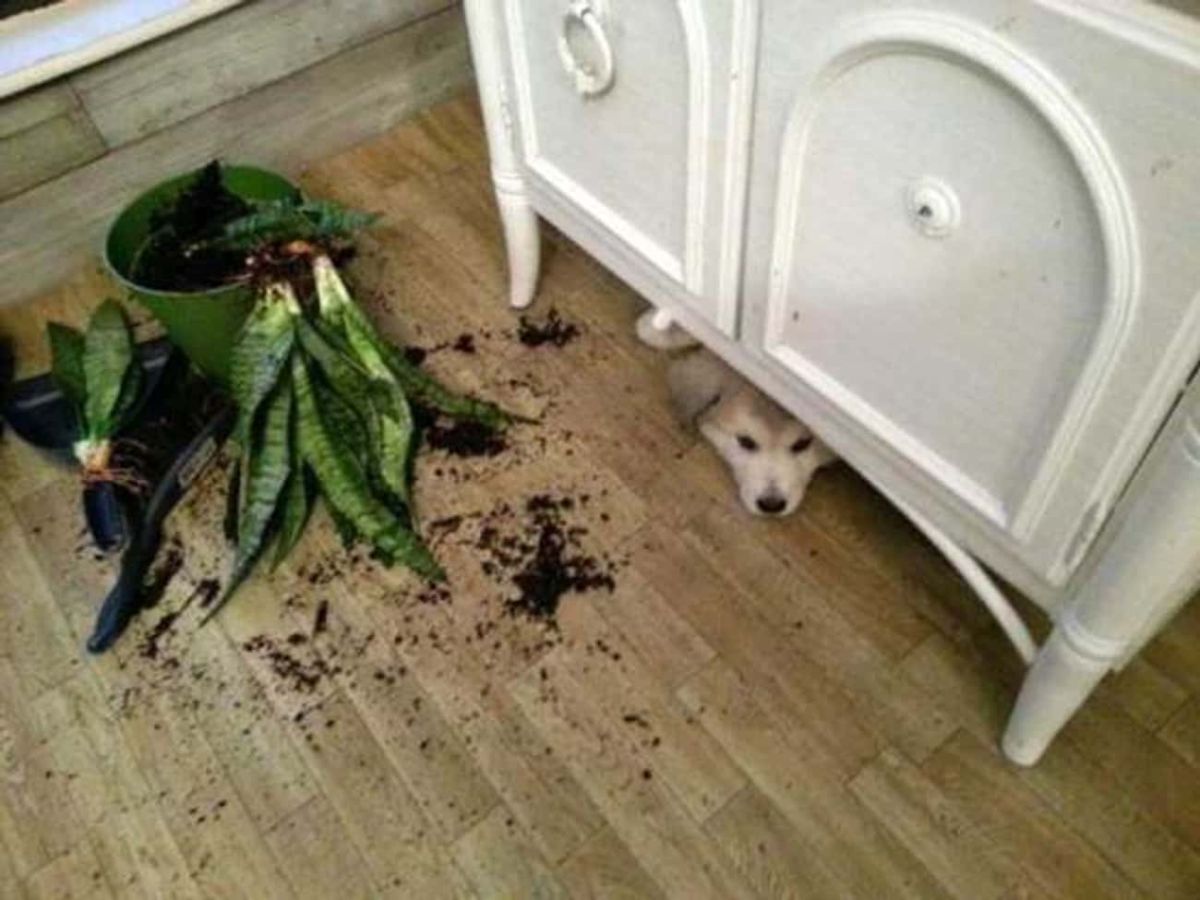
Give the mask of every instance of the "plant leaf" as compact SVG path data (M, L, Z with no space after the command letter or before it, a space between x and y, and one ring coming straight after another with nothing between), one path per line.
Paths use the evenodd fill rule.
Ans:
M370 226L378 220L380 214L363 212L349 208L337 203L325 200L308 200L301 205L301 212L310 221L316 237L347 237Z
M321 410L324 422L331 433L337 435L339 442L360 462L370 459L370 429L363 416L329 385L309 372L317 400L317 406Z
M441 579L445 575L422 540L405 526L391 510L371 493L367 476L359 457L338 442L328 429L303 357L296 354L291 362L296 391L300 448L304 459L312 468L330 505L343 517L373 546L381 559L388 564L400 562L425 577Z
M228 246L248 249L260 244L278 240L305 238L309 236L310 225L299 211L295 202L287 200L275 200L257 204L252 212L226 224L219 242Z
M232 349L230 375L233 397L239 408L239 416L233 435L235 440L244 445L250 435L258 407L275 386L289 358L294 340L293 313L289 305L296 302L291 287L284 283L269 285L247 319Z
M112 419L112 431L115 433L127 424L140 399L144 380L144 374L141 363L135 360L127 369Z
M394 380L373 380L361 365L344 350L334 347L307 322L299 322L298 336L302 346L321 370L332 388L346 404L352 407L367 427L373 473L391 493L404 502L409 501L409 457L412 449L413 421L411 411L401 390Z
M346 325L346 319L359 312L335 266L329 256L317 256L312 265L318 301L320 317L339 338L339 342L349 350L354 350Z
M223 530L227 543L236 544L238 540L238 521L240 516L241 502L241 486L243 466L240 457L233 466L227 486L226 505L223 521Z
M83 359L85 351L85 339L83 333L76 329L60 323L52 322L47 324L47 337L52 359L51 373L55 382L71 402L82 408L86 394L86 378L83 366Z
M279 531L271 567L273 571L290 555L303 534L311 511L310 480L300 454L294 435L291 449L292 457L290 474L282 496L282 506L279 513ZM295 425L293 421L293 436L295 431Z
M444 386L433 377L413 363L398 348L391 348L388 358L388 364L401 387L410 400L457 419L476 421L497 431L502 430L512 423L513 417L495 404L455 393Z
M260 553L291 470L291 421L293 413L293 394L290 376L285 373L266 402L260 433L254 435L246 468L243 474L245 500L238 521L238 544L231 574L225 586L225 596L230 595L248 574Z
M454 417L474 420L498 430L511 424L511 417L493 404L454 394L406 358L403 353L380 335L354 300L329 257L318 257L313 264L321 315L319 327L323 336L335 347L353 354L374 378L395 381L403 393L411 399Z
M402 393L397 388L390 392L387 408L380 410L380 427L375 448L377 474L390 491L411 508L409 485L409 458L412 451L414 426L411 411Z
M324 378L316 382L319 405L327 414L327 418L338 434L347 434L351 441L350 445L362 460L374 453L379 429L379 415L371 397L379 387L348 352L334 347L320 335L312 325L305 320L297 323L297 334L303 348Z
M257 203L252 212L227 224L217 243L231 248L248 249L267 243L297 240L324 242L343 240L373 223L379 217L375 214L360 212L330 201L288 199Z
M360 411L368 408L373 387L371 376L347 351L344 346L335 346L306 319L297 320L297 337L301 346L316 365L329 383L345 401Z
M377 363L382 362L407 399L455 418L476 421L495 430L502 430L512 423L512 417L494 404L454 393L406 358L401 350L388 343L376 330L354 301L330 261L322 257L314 261L314 274L317 285L321 316L313 325L326 342L343 355L350 354L361 361L374 377L380 377Z
M85 350L83 358L86 392L84 403L84 417L88 435L93 438L105 438L111 435L115 424L115 413L127 371L133 359L133 346L131 334L121 306L115 300L105 300L91 317L85 337Z

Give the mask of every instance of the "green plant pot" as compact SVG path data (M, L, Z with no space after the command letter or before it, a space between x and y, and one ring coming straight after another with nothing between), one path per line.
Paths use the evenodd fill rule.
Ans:
M231 349L235 338L251 308L254 299L251 290L241 285L216 288L200 292L170 292L144 287L131 279L133 265L149 236L149 226L153 212L171 202L197 175L193 172L162 182L141 195L121 212L110 227L105 244L105 261L113 276L162 323L171 341L182 349L192 362L208 376L222 382L227 381ZM299 189L280 174L249 166L231 165L222 167L223 182L230 191L249 201L277 200L298 196Z

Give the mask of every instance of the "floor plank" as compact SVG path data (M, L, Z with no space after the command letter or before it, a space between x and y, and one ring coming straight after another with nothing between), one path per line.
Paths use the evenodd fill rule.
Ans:
M1174 714L1163 726L1159 734L1160 738L1194 768L1200 767L1200 698L1193 697Z
M841 891L848 896L936 897L946 895L928 871L882 828L839 779L828 777L833 765L821 758L824 752L813 736L796 727L783 733L755 702L751 689L719 659L684 684L678 691L683 704L748 773L756 787L777 807Z
M850 784L851 790L875 815L934 875L951 894L964 899L1033 895L1038 892L1018 869L993 850L988 833L964 818L945 794L915 765L894 749L886 748L876 760L862 770Z
M490 814L455 842L455 858L475 891L480 897L493 896L530 898L536 900L567 897L566 891L532 845L521 833L515 819L503 806L497 806Z
M33 875L26 883L26 891L31 900L89 900L93 898L110 898L114 895L104 876L104 872L90 844L85 841L76 845Z
M296 897L317 900L334 896L350 900L373 898L378 895L366 874L368 869L327 800L318 795L267 832L266 839L274 852Z
M655 775L649 748L613 736L613 729L630 727L586 706L581 707L566 698L578 698L582 689L569 670L550 661L545 666L554 673L543 680L540 666L530 670L510 686L526 713L569 767L619 837L668 896L703 898L751 896L749 889L727 869L714 842L699 829L670 789Z
M557 871L559 881L566 886L571 896L580 900L662 900L665 896L660 888L645 871L627 847L609 827L600 830L564 862Z
M826 897L839 898L849 894L826 871L810 848L798 836L794 828L773 802L752 785L741 792L705 824L706 831L715 838L733 866L759 896L772 900L790 898L801 900Z
M1137 889L1085 839L1069 829L1010 769L995 750L988 750L966 731L960 731L921 767L940 790L954 802L958 810L987 835L989 841L1047 893L1055 896L1118 897L1139 897Z

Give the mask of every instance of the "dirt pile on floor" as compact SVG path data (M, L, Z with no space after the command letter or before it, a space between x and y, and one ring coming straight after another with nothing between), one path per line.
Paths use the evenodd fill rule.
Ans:
M538 494L528 498L519 508L504 503L496 508L482 525L475 546L484 556L482 566L484 573L509 588L503 607L510 616L521 616L552 625L564 595L613 590L618 563L610 557L586 552L583 541L589 529L571 522L571 513L590 502L590 496L585 494L578 497Z
M580 326L562 318L557 309L551 308L542 322L536 322L525 316L520 316L517 337L519 342L529 347L551 346L561 348L572 342L582 334Z
M503 432L496 431L481 423L468 420L448 420L444 418L436 418L423 432L425 442L432 449L444 452L451 456L465 458L498 455L508 449L508 442Z

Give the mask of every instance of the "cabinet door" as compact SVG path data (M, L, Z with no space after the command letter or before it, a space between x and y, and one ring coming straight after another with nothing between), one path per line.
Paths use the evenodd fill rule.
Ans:
M574 234L586 247L594 234L652 272L678 296L728 333L732 331L740 272L740 230L750 103L749 92L732 89L728 68L736 63L732 42L734 2L694 0L503 0L510 53L511 79L525 169L538 197L569 213L564 228L581 222L588 232ZM727 196L726 171L738 161L729 159L730 120L742 139L737 189ZM732 241L724 245L721 232L732 221ZM572 67L585 69L582 76L571 74Z
M755 142L756 257L749 271L748 291L764 298L765 315L755 323L762 351L852 428L892 454L911 477L1053 584L1068 576L1148 444L1200 352L1200 99L1200 28L1162 12L1134 21L1116 16L1117 4L984 2L916 3L899 9L881 2L805 3L765 0Z

